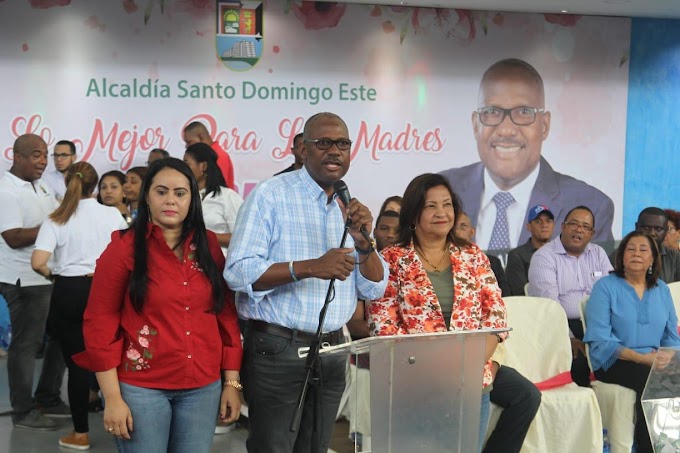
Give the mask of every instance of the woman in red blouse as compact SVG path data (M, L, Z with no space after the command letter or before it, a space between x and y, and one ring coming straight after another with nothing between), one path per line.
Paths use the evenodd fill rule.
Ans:
M198 187L189 167L179 159L169 158L156 161L150 166L140 194L138 215L130 230L121 234L114 233L111 243L99 259L84 319L84 332L86 351L73 357L77 363L95 372L105 399L104 428L116 437L120 452L172 451L197 453L210 451L216 414L226 421L236 421L240 410L240 382L239 373L242 351L233 296L221 277L225 261L215 235L205 230ZM226 384L221 384L221 371Z
M425 174L415 178L408 186L404 194L400 216L400 232L397 245L386 248L381 252L390 269L389 281L384 297L367 303L369 329L372 335L392 335L455 330L471 330L507 328L506 311L499 288L487 257L477 246L454 236L455 217L462 213L460 201L444 177L436 174ZM506 333L488 336L486 351L486 363L483 376L482 408L480 424L480 451L488 419L489 393L493 379L491 358L499 341L505 338Z

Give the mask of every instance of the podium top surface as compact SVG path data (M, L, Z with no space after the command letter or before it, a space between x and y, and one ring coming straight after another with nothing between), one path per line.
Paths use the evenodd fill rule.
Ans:
M438 340L448 337L468 338L511 331L511 328L503 329L488 329L468 331L454 331L412 334L404 335L377 336L364 338L360 340L354 341L333 346L324 347L320 350L320 354L328 355L331 354L361 354L368 353L371 347L379 343L390 342L414 342Z

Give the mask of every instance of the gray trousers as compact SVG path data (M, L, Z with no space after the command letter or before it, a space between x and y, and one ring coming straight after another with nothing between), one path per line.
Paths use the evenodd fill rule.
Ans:
M33 398L33 380L35 368L35 357L41 348L44 338L51 294L53 285L30 286L22 287L18 280L16 285L0 283L0 293L6 299L9 311L12 333L12 339L8 352L8 360L7 364L10 399L13 410L13 421L19 420L38 405L47 407L57 405L62 401L60 395L65 366L61 350L56 342L48 338L45 350L42 369L37 387Z

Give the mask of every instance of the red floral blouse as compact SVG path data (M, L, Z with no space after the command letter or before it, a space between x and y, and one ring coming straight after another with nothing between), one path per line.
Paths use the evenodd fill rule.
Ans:
M375 336L447 331L440 305L431 282L412 244L408 248L396 246L384 249L381 253L388 265L390 272L387 288L383 298L367 302L366 308L371 335ZM471 330L507 328L506 309L496 280L487 257L476 245L472 244L461 248L451 245L450 250L452 273L454 284L454 301L449 330ZM492 383L491 360L485 365L483 387ZM507 333L502 333L501 338L507 337Z

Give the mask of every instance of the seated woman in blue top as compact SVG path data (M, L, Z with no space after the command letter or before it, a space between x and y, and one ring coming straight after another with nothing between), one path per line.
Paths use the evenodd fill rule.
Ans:
M660 255L654 240L640 232L631 232L622 241L618 250L614 273L595 282L585 310L587 322L584 340L589 346L592 366L598 380L623 386L636 391L636 413L635 438L638 453L653 453L640 400L648 375L656 357L658 347L680 347L676 314L669 289L665 283L658 279L661 269ZM658 356L657 365L663 365L660 361L669 359Z

